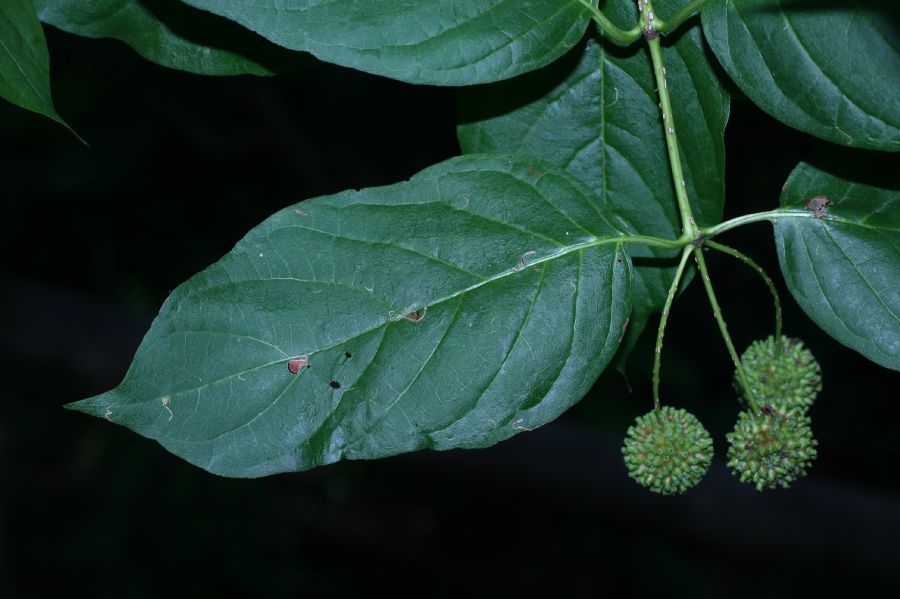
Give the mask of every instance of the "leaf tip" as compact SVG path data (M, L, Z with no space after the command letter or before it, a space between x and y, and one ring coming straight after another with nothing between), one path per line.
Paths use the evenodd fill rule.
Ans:
M112 392L108 392L97 396L65 404L61 407L68 410L80 412L92 416L105 418L112 421Z

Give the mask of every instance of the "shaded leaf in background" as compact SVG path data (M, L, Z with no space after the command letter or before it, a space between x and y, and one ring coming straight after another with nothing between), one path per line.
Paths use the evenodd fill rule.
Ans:
M226 257L177 288L166 301L119 388L70 407L122 424L158 441L174 453L217 474L248 477L309 468L343 459L375 458L425 448L483 447L549 422L583 397L617 349L631 305L631 268L616 231L581 182L549 164L526 157L477 155L454 158L426 170L405 183L314 199L283 210L252 230Z
M821 218L779 218L773 220L780 263L790 292L810 318L834 338L882 366L900 371L900 180L895 159L890 155L847 150L840 152L820 152L798 166L789 177L781 199L781 207L787 209L803 209L812 198L823 196L832 202L822 209Z
M49 59L45 37L31 0L5 0L0 5L0 95L11 103L43 115L67 127L68 126L59 115L54 107L50 92Z
M147 60L160 65L193 73L209 75L267 74L299 70L315 62L311 55L286 50L228 20L187 6L177 0L34 0L40 20L70 33L93 38L114 38L126 43Z
M786 124L826 140L847 146L894 151L900 150L900 94L897 89L900 78L900 4L894 0L712 0L704 5L702 13L705 35L721 64L744 93L765 111Z
M460 124L457 132L463 152L510 152L538 157L572 172L593 189L628 232L675 239L682 233L672 184L657 97L648 54L642 47L624 49L590 40L585 47L575 49L563 59L539 71L508 81L460 90ZM724 130L729 112L729 99L706 58L698 24L664 47L669 89L672 95L688 191L697 220L704 225L720 221L724 203ZM677 252L634 244L627 249L635 261L635 311L628 326L631 346L650 315L662 309L675 269L673 258ZM636 19L633 5L607 4L609 18L624 27ZM655 7L673 15L683 2L655 2Z
M226 0L184 0L188 4L232 19L276 43L290 49L310 52L321 60L407 82L442 85L465 85L503 79L544 66L563 54L581 39L589 20L589 10L581 0L461 0L428 2L421 0L258 0L253 2Z

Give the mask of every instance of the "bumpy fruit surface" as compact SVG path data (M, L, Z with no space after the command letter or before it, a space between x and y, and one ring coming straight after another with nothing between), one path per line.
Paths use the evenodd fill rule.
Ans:
M803 342L795 338L781 337L781 344L777 343L771 335L768 339L756 341L750 345L741 358L741 363L748 383L754 394L758 408L766 407L807 410L811 405L822 388L821 369L811 352L804 346ZM734 384L745 406L749 406L748 398L735 373Z
M701 423L690 412L665 406L638 417L633 425L629 428L623 449L624 459L630 476L641 485L656 493L671 495L683 493L697 484L709 468L713 454L712 438Z
M807 469L816 456L816 442L812 435L810 418L798 409L790 410L783 408L764 408L759 411L742 411L734 430L726 436L730 446L728 453L728 466L741 481L751 483L760 491L766 488L789 487L792 482L805 475Z

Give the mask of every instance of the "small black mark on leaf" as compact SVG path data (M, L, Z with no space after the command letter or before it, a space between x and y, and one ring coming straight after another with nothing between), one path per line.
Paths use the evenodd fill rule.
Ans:
M348 351L345 351L345 357L348 359L352 357L352 353Z
M341 386L341 384L337 381L333 380L328 384L334 389L339 389Z

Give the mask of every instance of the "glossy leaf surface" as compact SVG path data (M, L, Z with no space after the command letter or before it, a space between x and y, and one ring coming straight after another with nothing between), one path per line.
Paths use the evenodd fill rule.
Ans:
M885 367L900 370L900 175L892 156L871 152L846 151L832 154L822 152L797 167L788 180L781 200L782 208L806 211L804 218L777 218L774 222L779 258L784 275L791 293L810 318L837 340Z
M649 55L640 47L624 49L591 40L551 66L516 79L461 91L459 138L463 152L513 152L538 157L554 163L578 176L611 208L625 231L677 239L681 230ZM729 99L708 62L698 24L664 48L668 85L673 101L686 177L686 185L698 222L709 225L721 219L724 202L724 130L729 112ZM631 326L642 328L649 315L662 309L675 269L675 252L631 244L627 249L635 260L635 313ZM609 17L624 27L635 19L631 5L609 4ZM680 2L657 2L653 5L671 15L684 3Z
M0 5L0 96L18 106L44 115L61 124L66 125L56 111L51 97L49 73L49 59L45 37L31 0L4 0Z
M612 357L621 338L631 303L631 267L617 231L580 181L546 163L525 157L474 155L454 159L427 169L406 183L313 199L283 210L252 230L229 254L176 289L162 307L120 387L70 407L128 426L195 464L221 475L248 477L309 468L343 459L375 458L425 448L483 447L551 421L582 397Z
M288 51L228 20L185 5L177 0L34 0L41 21L73 34L94 38L114 38L126 43L147 60L163 66L199 74L214 75L256 74L263 75L300 69L316 61L308 54Z
M900 95L896 92L900 79L900 3L893 0L711 0L704 5L702 14L705 34L717 57L730 76L746 95L772 116L793 127L841 145L892 151L900 151Z
M189 4L232 19L272 41L289 49L310 52L321 60L408 82L441 85L465 85L503 79L544 66L576 44L586 30L590 11L581 0L329 0L184 0Z

